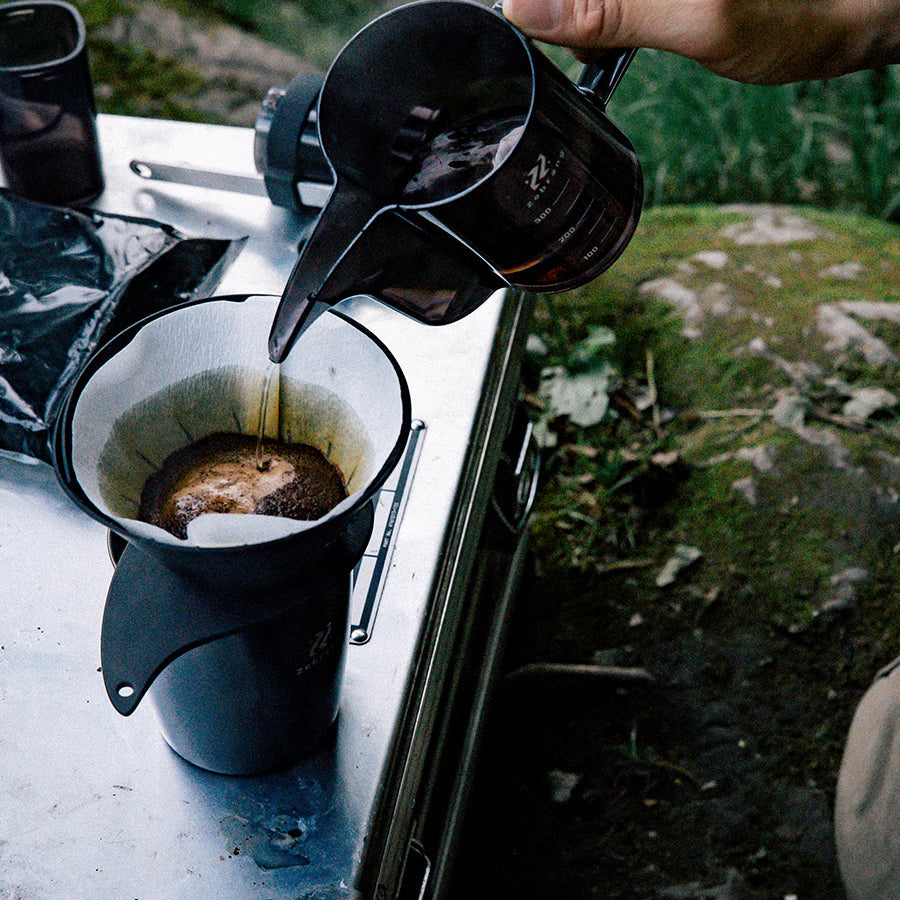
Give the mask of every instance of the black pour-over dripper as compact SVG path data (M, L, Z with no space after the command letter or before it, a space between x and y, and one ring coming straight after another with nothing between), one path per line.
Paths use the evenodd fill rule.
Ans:
M101 635L101 654L104 683L111 702L119 713L126 716L134 711L153 682L170 663L184 653L211 642L280 619L311 603L322 626L338 621L350 573L361 557L371 536L374 512L372 501L358 508L330 539L325 539L288 584L280 584L282 571L281 548L270 552L272 586L260 585L257 575L247 587L234 580L228 590L196 581L169 568L157 558L127 543L119 556L105 605ZM151 622L166 622L165 628L147 627Z
M165 736L180 754L206 768L234 773L258 771L310 747L333 722L347 627L350 572L363 551L371 528L373 497L401 456L410 428L410 401L405 379L391 354L363 327L337 314L324 316L281 366L278 435L282 440L316 445L343 473L350 496L322 519L310 523L255 515L207 514L190 523L186 541L135 518L140 487L171 451L217 431L258 432L264 382L271 367L265 354L266 334L278 298L244 297L200 301L149 318L113 339L92 358L77 381L57 424L54 440L56 470L65 489L80 506L126 542L107 597L100 648L105 681L112 704L125 716L134 710L149 687Z
M335 185L290 278L269 337L270 358L281 360L298 333L329 306L354 293L367 293L428 324L445 324L467 315L496 289L510 285L536 291L558 291L587 282L608 267L625 248L636 226L643 196L641 171L632 146L604 115L605 104L635 52L627 49L585 73L585 86L579 89L498 12L466 0L424 0L394 9L373 21L345 46L330 68L320 92L317 116L320 146L335 175Z

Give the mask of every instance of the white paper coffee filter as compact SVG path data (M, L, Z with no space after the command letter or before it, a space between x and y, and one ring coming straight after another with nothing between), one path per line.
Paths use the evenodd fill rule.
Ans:
M242 302L210 301L177 310L146 323L130 343L97 369L78 396L72 416L72 467L81 490L98 509L120 522L128 531L167 543L186 544L162 529L135 520L145 481L171 453L219 430L257 435L267 376L273 367L267 356L267 340L278 297L252 297ZM205 514L189 524L187 543L202 546L229 546L266 541L308 529L348 509L385 466L404 427L403 392L398 374L379 346L363 332L336 315L321 315L299 339L281 367L281 376L269 397L266 436L317 446L343 473L349 497L321 519L311 522L256 515ZM278 434L273 434L271 411L277 410Z

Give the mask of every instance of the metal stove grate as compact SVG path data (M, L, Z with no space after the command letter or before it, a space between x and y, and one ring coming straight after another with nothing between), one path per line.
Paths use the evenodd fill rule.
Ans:
M425 423L415 420L411 426L409 439L401 461L379 492L376 499L375 517L372 536L362 558L353 572L353 584L351 604L350 644L365 644L371 637L384 586L384 579L394 547L397 530L405 508L409 487L415 472L426 430Z

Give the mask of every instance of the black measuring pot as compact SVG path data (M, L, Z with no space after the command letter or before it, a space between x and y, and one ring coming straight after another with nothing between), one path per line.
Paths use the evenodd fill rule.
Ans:
M397 8L375 19L344 47L328 71L319 98L317 120L321 147L335 175L335 185L285 289L269 338L269 356L276 362L284 357L296 336L321 310L353 294L367 293L428 324L446 324L467 315L496 289L510 285L538 292L560 291L586 283L608 268L625 248L637 225L643 198L642 173L632 145L604 114L606 104L635 51L613 52L603 64L587 67L577 86L499 12L468 0L426 0Z

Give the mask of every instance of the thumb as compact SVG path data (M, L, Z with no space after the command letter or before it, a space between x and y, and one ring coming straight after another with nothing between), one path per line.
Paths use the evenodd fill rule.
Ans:
M503 13L505 17L532 37L576 48L592 46L598 48L618 45L622 42L623 15L626 11L623 7L629 0L587 0L583 3L572 0L503 0ZM637 46L632 40L630 45Z
M705 2L684 3L661 0L503 0L503 15L531 37L547 42L570 47L580 56L612 47L652 47L690 54L691 35L703 34L704 23L697 21L705 11Z

